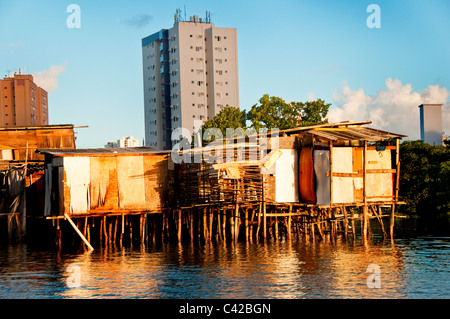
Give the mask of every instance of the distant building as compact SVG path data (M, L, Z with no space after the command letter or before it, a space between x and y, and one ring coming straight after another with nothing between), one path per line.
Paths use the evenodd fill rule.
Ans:
M442 104L422 104L419 106L420 112L420 137L422 141L431 145L442 145Z
M133 138L132 136L127 136L129 137L123 137L119 142L119 146L122 147L140 147L139 142L138 140Z
M14 74L14 76L0 79L0 127L29 126L44 125L48 125L48 93L34 83L32 75Z
M118 148L135 147L139 147L139 141L131 136L127 136L129 137L124 137L116 142L108 142L105 146L105 148Z
M203 20L197 16L192 16L189 21L183 21L178 10L175 19L174 26L170 29L163 29L147 37L142 39L144 94L145 124L145 142L146 146L162 149L171 149L173 142L171 138L173 129L182 128L188 129L191 134L198 129L202 122L212 118L227 106L239 107L238 71L237 32L235 28L217 28L210 20L209 15Z

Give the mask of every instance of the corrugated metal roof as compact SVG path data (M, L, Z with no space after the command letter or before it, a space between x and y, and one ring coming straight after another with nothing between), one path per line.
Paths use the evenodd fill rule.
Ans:
M156 154L164 154L172 152L170 151L164 151L149 147L128 147L126 148L103 148L81 149L36 149L36 153L53 155L54 156L60 156L83 155L88 155L107 154L111 155L118 154L147 154L151 153Z
M314 135L330 140L357 140L378 141L391 138L402 138L407 136L395 133L380 130L366 127L344 127L342 128L318 128L307 131Z

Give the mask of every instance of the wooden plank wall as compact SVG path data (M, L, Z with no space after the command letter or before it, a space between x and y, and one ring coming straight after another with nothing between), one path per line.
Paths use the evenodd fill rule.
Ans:
M120 156L64 157L64 213L70 215L99 215L111 213L147 211L152 212L160 210L167 206L169 202L169 183L170 177L167 160L167 155L132 155L128 154ZM81 192L82 183L73 183L79 181L77 175L85 175L86 167L80 167L72 163L89 162L89 178L86 186L87 194ZM84 200L86 204L80 204Z
M0 152L1 159L24 161L27 153L27 142L28 144L28 161L44 161L44 155L35 153L35 149L40 148L50 148L75 149L75 138L73 128L50 128L37 129L11 130L0 130L0 150L10 150L10 152L5 152L5 158L2 157L4 152Z

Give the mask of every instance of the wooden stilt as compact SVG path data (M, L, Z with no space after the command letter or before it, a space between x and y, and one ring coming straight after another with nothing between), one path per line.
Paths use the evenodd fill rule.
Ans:
M245 208L244 219L245 236L245 241L248 242L249 240L249 229L248 216L249 216L248 212L248 208Z
M66 218L77 233L88 247L90 251L91 250L95 250L94 249L81 232L72 220L67 214L64 214L65 218Z
M391 208L390 217L389 228L390 226L390 239L392 243L394 240L394 232L395 214L395 204L392 204Z
M344 231L343 229L344 234L344 238L346 242L348 238L348 218L347 211L345 206L342 206L342 211L344 215L344 221L343 225Z
M117 243L117 230L118 218L116 215L115 219L114 234L114 242L113 242L115 246Z
M289 216L288 214L287 218L286 233L287 239L291 240L291 219L292 209L292 205L290 205L289 208Z
M274 238L276 242L278 239L279 234L278 225L278 218L276 215L274 218Z
M177 213L178 217L177 222L177 234L178 242L181 242L182 228L182 210L180 209L178 209Z
M133 234L132 220L130 220L130 217L132 216L126 216L127 223L129 226L129 236L130 246L132 246Z
M112 241L112 220L111 218L108 226L108 245L111 245Z
M210 206L208 210L208 215L209 215L208 219L208 223L209 229L208 227L209 238L210 242L211 242L213 235L213 220L214 222L213 213L213 208Z
M258 218L257 223L257 227L255 235L256 239L257 242L259 238L260 227L261 228L262 207L262 203L260 203L258 212L257 217Z
M267 233L267 226L266 209L266 204L264 200L263 202L263 232L263 236L264 242L266 241Z
M194 235L194 228L193 213L191 212L188 213L189 221L189 229L190 239L192 243L194 238L194 237L193 233Z
M236 241L238 240L239 230L239 224L240 220L239 215L239 205L240 204L236 203L234 215L234 240Z

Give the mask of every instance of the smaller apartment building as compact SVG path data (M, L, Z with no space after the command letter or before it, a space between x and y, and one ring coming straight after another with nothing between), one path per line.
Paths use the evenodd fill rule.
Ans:
M29 126L44 125L48 125L48 95L46 91L35 84L32 75L14 74L14 76L0 79L0 127Z

